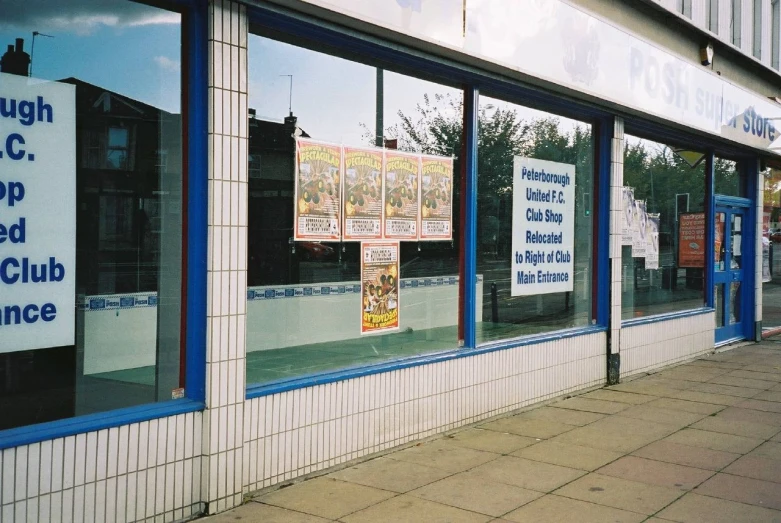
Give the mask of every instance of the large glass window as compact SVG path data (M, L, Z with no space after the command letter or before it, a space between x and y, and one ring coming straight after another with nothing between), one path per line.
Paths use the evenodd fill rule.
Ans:
M452 175L459 172L462 128L462 90L299 46L306 43L277 41L260 28L252 28L249 44L249 193L247 341L247 383L256 384L458 347L458 314L459 190Z
M181 30L179 13L124 0L27 2L0 1L0 136L4 145L0 159L0 413L0 429L176 398L184 385L181 337L182 241L182 117L180 76Z
M781 166L775 165L762 172L761 178L764 190L762 222L762 275L763 299L762 322L763 328L781 328Z
M487 97L481 95L479 108L477 261L478 283L478 343L588 325L592 324L593 240L592 200L593 196L594 140L591 125L553 114Z
M622 320L703 307L704 303L705 253L705 195L705 153L684 147L673 146L627 135L624 156L624 177L622 234Z

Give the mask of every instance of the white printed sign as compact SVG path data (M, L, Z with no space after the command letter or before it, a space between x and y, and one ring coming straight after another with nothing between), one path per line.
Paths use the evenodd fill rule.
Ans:
M645 268L649 270L654 270L659 268L659 237L660 213L647 213L646 232Z
M75 89L73 85L35 80L29 78L0 73L0 102L4 109L0 116L0 341L0 353L54 347L74 344L75 330L76 160Z
M644 200L635 200L633 219L633 232L632 257L639 258L644 258L646 251L646 224L647 220L646 203Z
M622 187L623 217L621 222L622 226L622 246L630 246L633 244L634 214L635 209L634 190L632 187Z
M512 296L533 295L572 291L574 275L575 166L571 165L515 156L514 160L513 181L513 219L511 289Z

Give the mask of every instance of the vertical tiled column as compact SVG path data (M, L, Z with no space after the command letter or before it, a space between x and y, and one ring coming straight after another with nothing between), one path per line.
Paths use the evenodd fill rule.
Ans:
M208 111L209 180L208 257L206 408L204 416L202 497L209 513L219 512L240 504L242 487L245 375L247 204L247 31L246 8L238 3L225 0L211 0L209 8L209 64Z
M623 163L625 142L624 137L624 122L622 118L615 116L613 126L613 136L611 140L610 193L610 255L611 277L610 323L611 337L611 355L620 353L620 343L622 283L622 236L623 202L622 192L623 182Z
M755 195L756 199L755 204L755 268L755 322L761 324L763 317L762 311L763 309L763 260L764 256L763 249L763 244L764 184L764 177L761 171L758 169Z

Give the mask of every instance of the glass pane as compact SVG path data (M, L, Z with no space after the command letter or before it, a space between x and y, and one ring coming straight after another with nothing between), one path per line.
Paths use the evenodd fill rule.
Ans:
M762 276L763 287L762 310L762 322L763 328L781 327L781 168L775 165L762 173L760 180L763 184L764 191L764 204L762 216L763 226L762 247L763 251Z
M714 164L714 182L716 194L730 196L747 197L745 179L743 175L742 170L737 162L717 157L716 156Z
M459 172L463 98L460 90L253 34L249 41L249 141L247 357L247 383L256 384L458 347L458 256L459 190L453 186L453 172ZM368 237L381 236L383 222L386 236L406 236L399 246L398 267L374 276L362 271L362 244L369 244ZM293 240L307 226L301 217L327 206L334 212L345 214L342 223L334 218L326 232L315 231L306 239ZM398 329L380 330L363 322L397 311ZM430 228L433 218L445 216L436 223L451 240L418 241ZM328 78L349 78L348 82L323 82ZM301 151L316 151L329 154L305 156ZM367 328L380 334L362 336ZM297 146L300 160L296 171Z
M477 273L484 281L478 292L483 297L477 311L479 341L483 342L587 325L591 324L592 251L593 141L591 125L508 102L480 96L478 148L478 242Z
M731 236L730 241L731 248L730 257L730 266L731 270L737 270L741 268L742 264L742 260L743 244L742 240L743 228L743 216L739 214L731 214L731 225L730 232Z
M624 156L624 171L622 240L622 320L702 307L704 303L705 250L705 155L701 152L627 135Z
M740 323L741 319L741 289L742 285L741 282L731 282L730 287L730 324Z
M720 212L715 213L714 253L715 271L722 271L726 270L726 244L725 231L726 213Z
M3 249L2 257L33 257L30 248L57 261L51 278L33 297L19 285L0 285L3 305L62 299L51 323L59 334L49 340L41 322L26 324L1 319L3 338L0 344L0 429L172 399L183 385L180 369L182 230L181 92L180 83L181 28L179 14L121 0L103 0L98 3L73 0L26 3L23 9L3 9L0 36L3 51L0 93L1 99L42 100L42 117L29 127L7 118L0 119L0 137L20 128L36 160L12 167L4 158L0 181L28 179L25 199L17 214L0 211L0 223L26 235L25 242ZM47 235L42 224L73 224L66 234ZM166 166L155 165L157 152L168 151ZM70 191L60 191L60 180L69 180ZM29 73L44 82L26 80ZM32 182L37 173L43 185Z

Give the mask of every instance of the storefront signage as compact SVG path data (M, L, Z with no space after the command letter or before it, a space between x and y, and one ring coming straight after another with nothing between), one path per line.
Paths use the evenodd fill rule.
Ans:
M377 239L382 238L383 196L383 151L379 149L344 147L344 165L345 169L344 190L344 240Z
M511 296L533 295L572 291L574 275L574 240L575 166L571 165L515 156L514 160L513 181L513 228L511 262Z
M296 140L295 219L294 236L296 240L339 240L341 236L340 228L341 222L341 146L307 140Z
M703 268L705 260L705 213L685 213L679 214L678 241L678 266L684 268ZM717 246L717 257L718 255L718 244Z
M0 73L0 353L72 345L75 331L76 161L75 88L71 85L52 82L42 82L23 77Z
M421 193L420 200L421 214L420 240L452 240L452 208L453 174L453 158L448 158L429 156L422 156Z
M397 330L399 326L399 242L362 242L361 247L361 301L362 311L361 334L374 334Z

